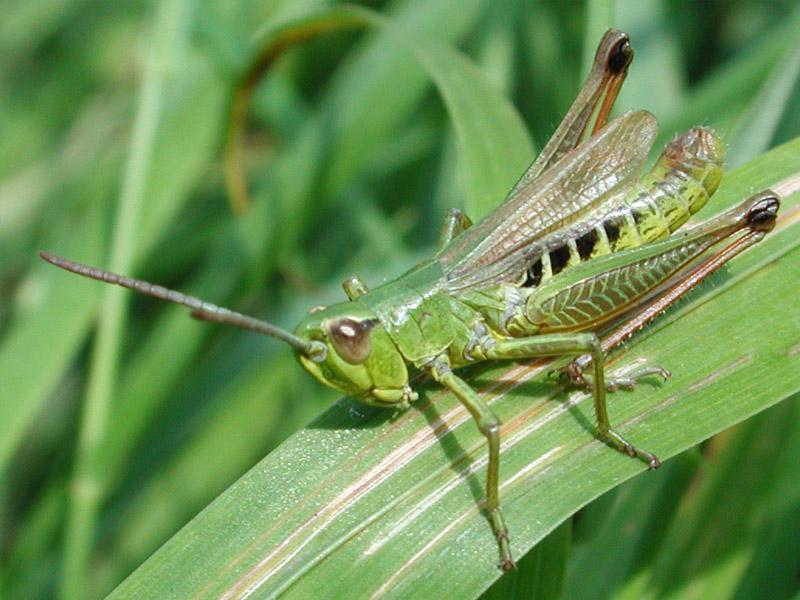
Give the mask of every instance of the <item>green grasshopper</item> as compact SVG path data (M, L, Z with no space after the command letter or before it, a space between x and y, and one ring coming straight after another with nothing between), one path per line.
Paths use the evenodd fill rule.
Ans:
M604 370L604 354L656 316L737 253L761 239L774 226L779 206L778 196L767 189L729 211L678 235L671 235L699 210L717 189L723 172L724 147L717 134L701 126L673 138L649 172L639 176L657 132L656 118L644 111L629 112L614 120L607 120L634 55L626 33L610 29L600 42L591 73L575 101L543 151L499 207L474 226L463 212L453 208L444 224L436 254L393 281L371 290L355 275L342 284L349 301L312 309L292 333L276 326L163 287L42 253L42 258L66 270L189 307L196 318L240 327L280 339L293 347L301 364L319 381L369 404L405 408L418 397L409 384L409 366L427 374L450 390L464 405L489 443L485 509L499 545L502 569L514 567L498 492L500 424L490 407L455 370L481 361L563 356L577 357L565 371L574 384L589 388L594 401L598 437L610 446L655 468L661 464L654 454L635 447L609 426L605 391L634 385L641 377L670 374L660 367L643 367L624 378L607 380ZM601 343L595 331L625 313L634 315ZM709 256L707 251L733 235L733 241Z

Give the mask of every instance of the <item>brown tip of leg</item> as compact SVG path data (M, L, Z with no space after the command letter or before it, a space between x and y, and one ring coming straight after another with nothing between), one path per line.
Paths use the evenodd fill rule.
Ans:
M661 462L656 456L652 456L652 457L649 462L649 467L651 470L655 470L661 466Z
M504 572L509 572L516 569L517 567L515 562L511 559L505 559L502 564L502 568Z

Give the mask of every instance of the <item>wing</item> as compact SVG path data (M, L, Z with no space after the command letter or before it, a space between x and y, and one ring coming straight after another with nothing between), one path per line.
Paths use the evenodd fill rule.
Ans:
M657 132L656 118L646 111L628 112L611 122L583 143L568 152L543 173L512 192L504 202L479 223L461 234L437 256L447 280L447 288L453 291L494 283L518 281L530 262L528 248L532 242L577 220L591 210L619 198L620 188L637 175L645 162Z

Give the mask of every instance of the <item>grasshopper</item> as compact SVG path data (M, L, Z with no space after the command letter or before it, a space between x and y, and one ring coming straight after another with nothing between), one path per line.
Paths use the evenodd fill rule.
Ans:
M629 112L611 121L609 115L634 56L627 34L611 29L602 37L591 71L581 91L546 146L499 207L474 226L464 213L452 208L443 226L437 253L398 278L371 290L356 275L342 283L348 301L311 310L292 333L272 324L163 287L42 253L44 260L69 271L189 307L197 319L241 327L282 340L293 348L301 364L319 381L371 405L405 408L419 396L410 387L409 368L426 373L453 393L472 416L488 444L485 509L499 546L501 569L510 570L514 565L498 493L500 422L488 405L455 370L482 361L564 356L575 358L565 372L574 384L587 388L593 397L598 437L606 444L657 469L658 457L631 444L611 427L606 407L606 390L633 387L642 376L669 376L667 369L648 365L620 379L606 379L603 360L607 352L656 316L743 249L759 241L775 225L780 199L768 189L709 221L672 236L716 191L723 173L724 145L712 130L699 126L673 138L647 174L639 175L658 131L656 119L646 111ZM625 313L632 316L601 342L596 331Z

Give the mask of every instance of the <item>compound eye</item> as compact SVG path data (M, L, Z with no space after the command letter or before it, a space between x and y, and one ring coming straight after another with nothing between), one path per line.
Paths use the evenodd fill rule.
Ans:
M365 362L371 353L371 346L370 331L375 324L373 320L358 321L351 318L345 317L331 321L328 326L330 338L337 353L345 362L356 365Z

